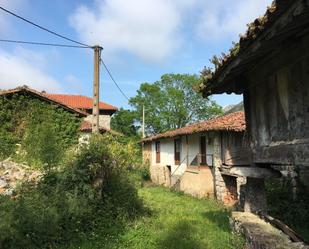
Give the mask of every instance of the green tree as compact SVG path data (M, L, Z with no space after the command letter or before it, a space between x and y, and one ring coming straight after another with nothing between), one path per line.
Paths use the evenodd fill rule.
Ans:
M222 113L222 108L212 100L203 98L201 94L194 90L199 83L199 77L195 75L183 74L164 74L160 80L153 83L143 83L138 91L136 96L130 99L130 104L134 107L138 121L141 122L141 116L143 105L145 106L145 125L146 133L149 134L159 133L174 129L180 128L191 123L211 118Z
M115 114L113 116L111 120L111 127L112 129L122 133L123 134L130 137L134 137L138 135L139 126L136 122L136 118L137 116L135 111L130 110L126 110L122 108L120 108L120 110Z

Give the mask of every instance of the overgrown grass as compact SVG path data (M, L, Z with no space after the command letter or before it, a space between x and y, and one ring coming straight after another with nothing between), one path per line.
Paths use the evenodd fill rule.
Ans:
M196 249L235 249L243 249L243 239L232 234L230 230L228 218L230 212L218 205L215 201L207 199L201 200L179 193L174 192L160 187L139 188L139 194L150 211L149 214L135 220L124 226L113 224L102 224L102 228L94 232L91 237L86 237L82 243L78 242L71 245L70 249L102 249L106 248L111 249L118 249L122 248L135 249Z

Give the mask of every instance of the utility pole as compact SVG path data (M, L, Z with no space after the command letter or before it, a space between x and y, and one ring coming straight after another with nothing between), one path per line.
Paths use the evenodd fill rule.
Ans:
M93 104L92 119L93 117L92 124L92 132L95 133L99 133L99 95L100 75L100 64L102 47L101 47L97 45L93 47L94 51L94 72L93 91Z
M142 135L144 139L145 137L145 108L143 104L142 117Z

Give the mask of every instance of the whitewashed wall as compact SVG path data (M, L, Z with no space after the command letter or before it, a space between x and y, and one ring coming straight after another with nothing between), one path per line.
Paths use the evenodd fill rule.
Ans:
M181 136L181 150L180 157L181 165L175 165L174 154L174 138L164 138L160 140L160 163L156 164L156 160L155 141L152 142L152 166L158 165L167 166L171 166L171 172L175 175L182 175L186 169L187 165L187 161L186 157L187 153L186 136ZM207 132L209 133L200 133L188 135L188 159L189 165L200 152L200 136L206 136L206 150L205 154L213 154L213 144L215 133ZM212 166L212 157L208 155L207 160L208 165Z

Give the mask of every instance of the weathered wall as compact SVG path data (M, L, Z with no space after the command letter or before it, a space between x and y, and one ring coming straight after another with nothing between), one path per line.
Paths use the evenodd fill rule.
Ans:
M144 142L142 145L142 151L143 163L150 166L152 163L152 143L150 142Z
M111 117L110 115L99 115L99 126L102 127L109 129L110 129L110 125ZM85 120L91 123L92 123L93 119L93 117L94 116L90 115L86 117Z
M229 132L225 133L215 132L205 132L181 137L181 165L175 165L174 158L174 138L166 138L160 140L161 153L160 154L160 163L156 163L155 141L151 142L151 166L150 168L151 178L154 183L167 186L176 186L176 189L180 190L198 197L214 196L216 194L217 199L229 205L237 202L240 190L240 185L244 184L243 179L232 177L222 176L220 169L224 161L225 153L230 150L234 151L243 146L243 133L239 133ZM206 136L206 151L202 153L209 155L207 158L207 164L214 167L198 167L196 158L200 151L200 136ZM190 167L187 167L187 162ZM188 160L186 157L188 153ZM149 153L145 151L144 153Z
M251 137L251 144L254 154L254 161L255 163L298 165L309 166L309 35L301 39L293 40L293 43L287 43L278 55L267 60L265 59L258 64L252 71L248 72L247 76L249 87L244 95L246 116L248 129Z
M193 196L201 198L204 197L214 197L214 186L212 169L209 167L200 167L199 169L189 168L187 169L181 179L180 184L180 190Z
M170 172L168 168L164 165L150 165L150 174L152 182L156 183L154 184L162 185L168 187L170 187Z

